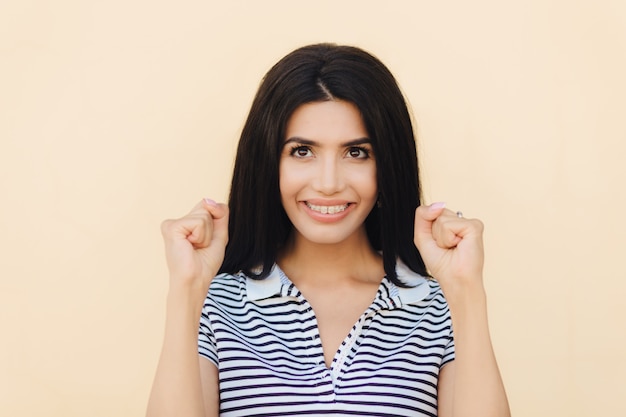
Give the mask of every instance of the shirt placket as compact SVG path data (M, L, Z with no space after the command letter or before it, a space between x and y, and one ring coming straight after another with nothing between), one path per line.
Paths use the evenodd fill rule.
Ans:
M335 393L333 379L330 370L326 367L323 350L319 333L318 323L311 305L306 300L298 290L292 284L290 295L296 297L302 305L306 323L312 323L309 329L305 332L305 336L308 340L309 346L307 355L312 366L315 378L318 379L318 394L321 400L327 402L335 401Z
M347 337L341 345L334 359L330 371L330 375L333 385L333 390L336 395L340 394L342 378L348 370L350 365L354 359L354 357L358 352L358 344L364 333L368 327L377 310L373 304L358 320L355 324Z
M330 371L335 395L339 394L341 389L341 381L343 376L347 371L354 358L358 353L358 345L363 337L373 318L379 310L396 308L397 304L391 295L389 289L385 283L382 283L376 297L369 308L363 314L355 324L347 337L341 345L334 360Z

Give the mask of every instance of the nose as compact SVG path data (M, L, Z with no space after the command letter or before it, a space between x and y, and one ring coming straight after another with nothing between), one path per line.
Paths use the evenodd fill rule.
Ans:
M344 176L339 161L333 157L326 158L320 158L316 175L313 185L316 190L326 195L332 195L342 190L345 185Z

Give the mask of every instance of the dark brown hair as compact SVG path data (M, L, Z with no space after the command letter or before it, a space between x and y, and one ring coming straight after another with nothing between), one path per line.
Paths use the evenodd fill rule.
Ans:
M404 286L395 273L396 259L400 259L415 272L427 276L423 261L413 242L415 208L420 204L420 187L414 135L410 116L403 96L394 77L381 61L363 50L355 47L330 44L317 44L303 47L290 53L273 66L264 78L254 99L239 142L230 192L229 242L220 272L236 273L240 271L260 279L267 276L276 261L278 252L288 238L292 225L281 204L279 185L279 160L284 140L287 121L296 108L306 103L333 100L343 100L353 103L360 111L371 142L376 160L379 201L365 221L368 237L373 248L382 252L384 268L388 278L397 285Z

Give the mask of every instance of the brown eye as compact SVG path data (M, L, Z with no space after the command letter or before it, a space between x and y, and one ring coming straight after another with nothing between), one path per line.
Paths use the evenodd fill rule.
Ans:
M297 146L291 149L290 155L300 158L303 158L308 157L312 155L311 150L306 146Z
M352 158L360 159L364 159L368 157L369 153L367 149L359 147L350 147L348 151L348 155Z

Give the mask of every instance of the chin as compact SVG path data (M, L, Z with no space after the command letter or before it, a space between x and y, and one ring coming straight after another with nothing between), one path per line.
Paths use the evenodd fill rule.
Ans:
M339 230L326 227L314 225L310 227L297 230L295 237L303 243L318 245L330 245L334 246L344 244L357 242L361 239L367 240L367 236L364 229L350 230Z

